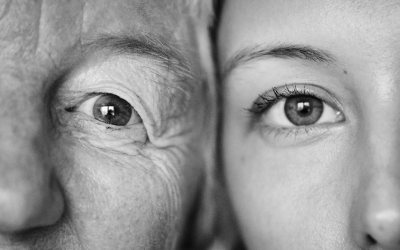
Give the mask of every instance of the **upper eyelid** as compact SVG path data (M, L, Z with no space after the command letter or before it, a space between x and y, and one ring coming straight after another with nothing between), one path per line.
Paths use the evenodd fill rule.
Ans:
M116 95L128 101L135 109L140 109L140 106L146 106L146 102L140 97L147 94L142 86L146 86L147 91L152 91L154 85L154 92L159 92L160 84L156 78L164 73L154 74L156 69L152 67L143 65L144 62L138 62L124 56L125 57L113 57L116 59L107 60L98 64L93 65L81 71L72 72L68 76L64 77L60 88L57 90L59 99L66 99L62 93L66 93L67 97L73 96L75 101L70 102L67 106L74 106L92 96L102 93L108 93ZM126 73L126 69L121 67L117 67L119 62L122 65L126 65L132 69ZM154 123L154 117L151 117L151 112L147 112L150 119L150 123ZM150 107L144 107L142 112L151 111ZM107 73L112 69L117 68L111 73ZM163 77L162 81L166 80ZM117 78L113 75L117 75Z
M64 109L68 111L76 111L77 108L83 103L87 101L92 98L99 97L103 95L109 94L110 93L106 93L100 92L102 93L96 92L89 92L91 93L86 93L82 95L79 99L79 102L73 103L73 104L66 107Z
M314 96L313 92L310 92L308 88L307 90L305 87L307 85L303 84L303 88L298 88L298 84L291 84L291 86L288 86L286 83L284 86L278 87L273 87L272 90L273 94L274 92L275 97L268 94L268 91L264 93L273 99L272 101L277 100L291 96L296 95L309 95Z
M309 90L305 88L306 84L301 84L304 88L300 88L296 87L300 84L293 84L289 85L285 84L284 86L274 87L270 91L266 91L262 94L260 94L256 101L255 101L253 106L254 108L254 105L259 106L263 104L267 105L267 106L271 105L284 98L295 95L307 95L314 96L313 92L307 91ZM258 105L257 100L259 100L260 99L264 102Z

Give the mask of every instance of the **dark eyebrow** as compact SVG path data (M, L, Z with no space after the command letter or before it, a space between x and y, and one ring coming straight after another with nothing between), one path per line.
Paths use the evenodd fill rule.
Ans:
M265 58L295 59L324 63L333 63L336 61L333 56L329 53L325 51L308 46L296 45L289 45L267 46L263 46L259 45L257 46L247 47L241 50L237 53L227 62L225 68L224 66L222 77L226 76L231 70L244 63L255 60Z

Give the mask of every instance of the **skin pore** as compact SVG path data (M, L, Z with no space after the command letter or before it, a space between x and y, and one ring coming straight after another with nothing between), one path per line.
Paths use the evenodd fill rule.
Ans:
M2 126L0 145L0 249L63 249L174 249L179 242L184 226L184 222L203 177L204 166L202 153L206 90L199 78L200 69L191 19L184 12L183 3L172 1L141 0L93 1L89 0L71 1L46 0L40 1L4 1L0 6L0 61L0 90Z
M218 32L218 56L222 78L224 101L222 146L225 180L227 188L244 241L248 249L400 249L400 159L399 114L400 52L400 1L357 1L253 0L247 1L227 0L224 5Z

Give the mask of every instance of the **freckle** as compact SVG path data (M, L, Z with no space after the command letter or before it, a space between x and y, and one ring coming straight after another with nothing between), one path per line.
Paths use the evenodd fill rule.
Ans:
M345 70L343 70L343 73L345 74L349 73Z

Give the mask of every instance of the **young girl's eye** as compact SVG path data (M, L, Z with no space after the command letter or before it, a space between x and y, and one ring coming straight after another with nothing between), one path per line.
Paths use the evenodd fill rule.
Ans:
M259 121L263 124L269 127L282 128L302 127L323 124L340 122L344 120L344 117L342 113L336 106L332 96L321 88L311 85L308 86L304 85L300 87L295 85L277 88L273 88L273 90L265 93L258 98L250 111L257 114Z
M296 96L288 97L280 100L270 107L262 116L262 121L267 125L275 127L284 127L305 126L317 124L331 123L339 121L341 118L341 112L334 109L319 98L313 96L300 95Z

